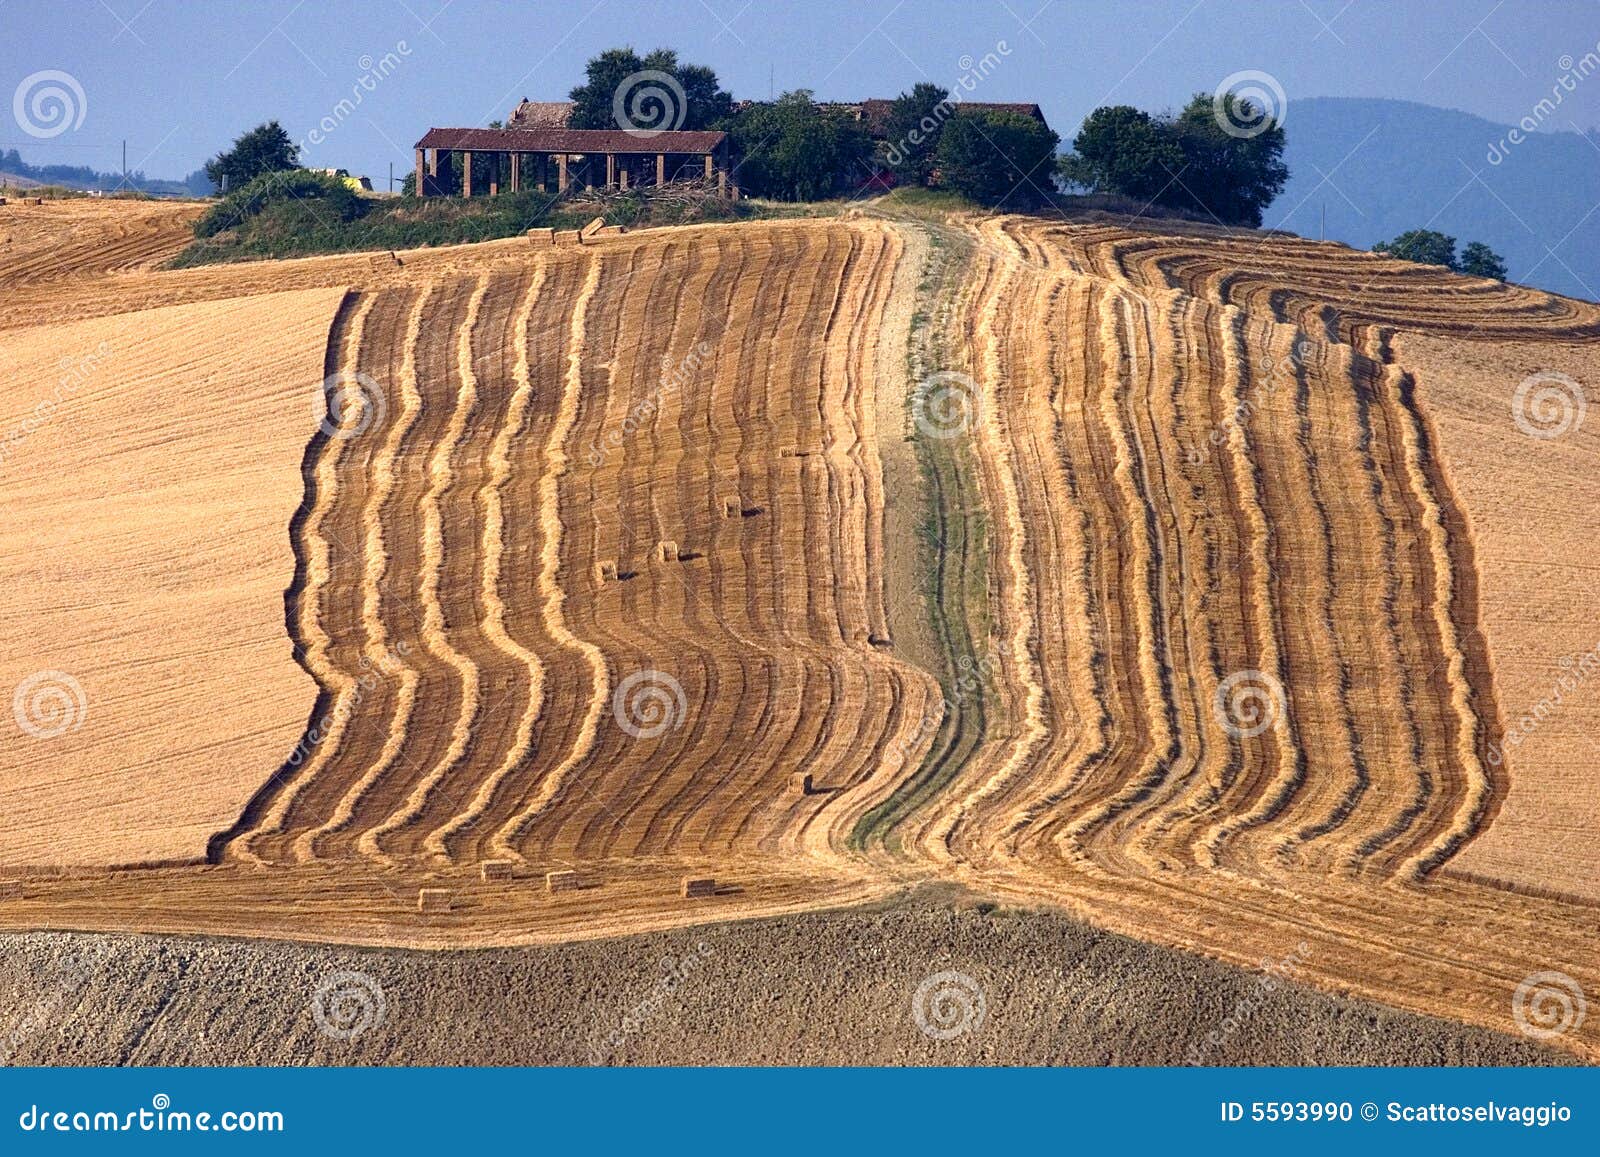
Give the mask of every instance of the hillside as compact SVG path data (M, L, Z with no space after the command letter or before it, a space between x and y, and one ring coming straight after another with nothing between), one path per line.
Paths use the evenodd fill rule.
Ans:
M0 857L24 893L0 905L0 926L192 932L417 947L549 944L850 904L942 880L1015 905L1056 905L1115 932L1252 968L1295 944L1305 984L1505 1031L1519 980L1554 968L1594 987L1599 849L1592 809L1579 758L1595 689L1582 678L1525 744L1507 737L1541 679L1564 670L1535 595L1579 589L1594 491L1581 422L1549 434L1518 382L1544 370L1600 381L1600 307L1346 249L1246 231L1014 217L907 220L866 208L844 218L647 230L570 247L513 240L403 254L360 254L199 270L98 272L19 290L7 337L32 369L6 378L4 413L22 415L51 365L109 326L191 335L130 350L107 384L147 383L176 403L128 432L86 423L17 443L4 483L40 513L0 539L0 571L32 573L43 524L72 526L102 491L97 464L189 463L166 512L191 515L193 543L155 519L106 527L125 558L193 557L180 583L95 572L73 589L24 584L9 613L39 627L16 664L77 673L89 707L66 736L8 735L0 785ZM195 716L160 764L160 790L123 746L153 712ZM102 854L83 822L86 800L156 821ZM147 587L232 600L184 619L132 598ZM207 493L249 494L248 530L219 530ZM1534 541L1514 521L1532 502L1573 536ZM1557 1042L1584 1058L1600 1057L1600 1022ZM238 672L245 638L260 644L260 682ZM1560 619L1559 647L1582 645L1582 615ZM715 877L715 895L683 896L683 877ZM580 888L546 890L546 872L575 872ZM102 319L51 325L46 305ZM42 871L35 854L54 843L69 853ZM146 662L152 639L182 663Z
M1314 98L1292 101L1287 124L1289 184L1267 212L1265 224L1316 239L1325 207L1327 236L1363 249L1413 228L1432 228L1466 241L1483 240L1506 259L1511 279L1570 296L1600 301L1600 216L1590 212L1600 198L1600 146L1577 130L1558 107L1520 143L1509 143L1510 128L1469 114L1398 100Z

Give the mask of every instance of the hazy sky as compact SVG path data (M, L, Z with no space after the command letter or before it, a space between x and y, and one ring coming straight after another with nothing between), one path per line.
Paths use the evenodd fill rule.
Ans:
M505 114L519 97L561 99L581 78L583 61L605 46L676 47L685 61L710 64L737 97L805 86L832 100L894 94L925 78L952 86L970 61L994 53L999 63L969 99L1037 101L1067 142L1086 112L1104 102L1168 108L1242 70L1264 70L1282 85L1291 135L1297 97L1390 96L1463 110L1505 123L1519 121L1600 38L1600 5L1593 0L1151 0L1123 3L1046 0L767 3L742 0L495 2L491 0L256 0L0 0L0 101L0 148L17 147L27 160L117 168L124 137L130 166L156 176L181 176L256 122L277 117L298 141L327 117L334 127L303 152L303 162L370 174L380 189L392 161L398 175L411 163L411 145L429 125L480 125ZM82 92L82 120L47 138L26 131L15 109L25 80L47 70L66 73ZM1568 93L1552 128L1600 126L1600 74Z

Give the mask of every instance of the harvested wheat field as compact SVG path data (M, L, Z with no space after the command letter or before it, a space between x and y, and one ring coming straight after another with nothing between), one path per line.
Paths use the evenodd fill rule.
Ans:
M1300 979L1314 987L1507 1032L1522 980L1556 970L1597 991L1596 795L1581 781L1600 703L1588 681L1600 635L1583 617L1593 530L1592 429L1526 434L1513 413L1520 380L1539 370L1594 381L1600 307L1282 236L1006 217L929 222L852 218L661 229L560 248L525 241L188 271L89 274L54 299L82 322L45 325L46 290L27 288L5 334L7 415L18 426L63 356L106 333L139 335L48 427L7 445L1 570L9 580L7 678L19 686L41 668L75 678L85 707L55 736L59 694L0 751L0 863L20 885L0 905L0 926L207 933L415 947L545 944L860 903L938 879L1014 903L1057 905L1112 931L1248 967L1302 944ZM105 503L118 484L181 465L149 515ZM1598 1021L1554 1042L1586 1060L1600 1056Z
M0 208L0 288L8 298L50 288L61 289L55 283L98 278L111 273L151 269L175 255L194 238L191 227L204 210L202 203L78 198L43 201L37 205L26 198L9 198Z

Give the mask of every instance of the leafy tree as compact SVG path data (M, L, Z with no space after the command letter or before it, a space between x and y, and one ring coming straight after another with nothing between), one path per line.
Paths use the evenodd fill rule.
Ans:
M1507 280L1508 270L1504 260L1487 245L1480 242L1470 242L1462 252L1459 265L1460 272L1473 276L1503 281Z
M818 109L808 89L783 94L776 102L751 105L731 119L729 131L740 158L736 175L739 186L754 195L784 200L818 200L844 192L868 171L867 162L872 152L872 143L864 128L852 119Z
M1184 153L1172 129L1143 111L1126 105L1097 108L1086 118L1074 142L1074 153L1062 157L1058 168L1063 180L1095 192L1120 194L1149 202L1175 187L1184 165Z
M278 121L274 120L258 126L237 138L230 149L218 155L204 166L206 176L217 186L233 192L262 174L298 168L298 150Z
M1386 254L1399 259L1418 263L1442 266L1454 270L1458 268L1455 246L1456 238L1431 230L1420 229L1404 232L1390 242L1381 242L1373 246L1373 251Z
M932 83L920 82L908 93L902 93L892 102L885 127L888 142L884 157L900 183L923 185L930 183L938 144L944 124L957 107L949 102L948 90Z
M984 205L1029 208L1042 202L1047 190L1051 189L1058 135L1033 118L1015 112L986 110L982 112L961 111L943 126L936 155L939 184Z
M660 56L670 58L670 66L658 69L675 77L685 94L685 116L680 128L685 131L704 131L724 123L733 115L734 105L731 93L722 89L716 74L709 66L678 63L674 52L659 50L647 59L646 67L656 67L648 62Z
M1213 215L1225 223L1260 227L1264 211L1282 190L1290 174L1281 159L1286 140L1280 119L1262 123L1264 111L1230 94L1223 119L1218 116L1212 95L1198 93L1178 116L1172 127L1185 160L1181 178L1162 201ZM1224 119L1229 125L1255 125L1250 135L1237 135L1224 129Z
M671 103L662 122L638 126L655 129L703 130L733 115L732 95L722 89L714 71L706 66L681 64L674 49L658 49L641 58L631 47L608 49L587 62L585 83L574 88L568 96L575 103L568 122L571 128L598 129L631 128L618 122L615 112L615 100L619 89L628 78L645 71L658 71L672 77L684 94L682 109L678 107L676 94L667 94Z
M586 69L586 82L570 90L569 97L575 103L568 120L569 127L583 129L616 129L613 105L616 90L630 76L644 69L643 62L632 48L607 49L587 62Z

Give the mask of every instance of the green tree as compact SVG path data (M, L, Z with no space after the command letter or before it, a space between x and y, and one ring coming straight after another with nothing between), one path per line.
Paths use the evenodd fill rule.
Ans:
M776 102L751 105L732 118L729 129L736 152L740 155L736 175L739 187L754 195L783 200L817 200L840 194L866 175L873 145L864 128L852 119L818 109L808 89L783 94Z
M987 111L960 111L943 126L936 155L939 184L984 205L1028 208L1040 204L1051 187L1059 136L1035 119L1015 112Z
M1459 264L1460 272L1473 276L1503 281L1507 279L1508 270L1504 260L1486 244L1474 241L1470 243L1463 249Z
M265 173L298 168L298 150L278 121L273 120L248 131L235 140L231 149L221 153L205 165L206 176L220 189L235 190Z
M1149 202L1175 188L1184 164L1184 153L1172 128L1143 111L1129 106L1099 107L1086 118L1074 142L1074 152L1061 158L1059 172L1064 181L1095 192L1120 194Z
M643 128L654 130L704 130L733 115L732 95L722 89L714 71L708 66L681 64L674 49L657 49L641 58L631 47L608 49L587 62L585 83L574 88L569 95L574 104L569 120L570 127L588 129ZM626 112L631 97L639 101L632 124L620 123L615 113L619 89L623 92ZM679 92L669 85L644 79L624 88L629 79L643 72L659 72L671 77Z
M1281 159L1286 140L1280 118L1268 118L1266 112L1230 94L1222 114L1217 111L1213 95L1197 94L1171 125L1183 154L1182 176L1162 202L1212 215L1225 223L1260 227L1265 209L1283 189L1289 174ZM1238 126L1248 126L1250 131L1241 133Z
M1458 268L1455 238L1432 230L1419 229L1404 232L1390 242L1381 242L1373 246L1373 251L1411 262L1441 266L1454 270Z
M948 90L932 83L920 82L909 93L902 93L892 102L885 126L887 141L883 157L901 184L927 185L932 177L937 147L945 123L958 107L950 103Z

